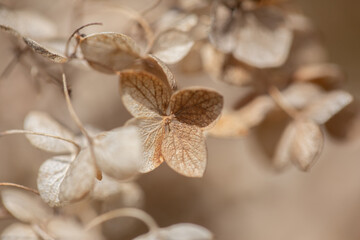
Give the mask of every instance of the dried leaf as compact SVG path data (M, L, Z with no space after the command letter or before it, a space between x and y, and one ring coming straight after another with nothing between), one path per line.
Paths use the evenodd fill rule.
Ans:
M146 117L144 118L154 117L162 115L166 115L166 112L172 91L163 81L153 75L143 71L125 71L121 72L120 79L120 89L123 102L128 111L135 117Z
M301 109L308 105L314 101L315 101L320 97L321 97L324 91L319 87L316 85L309 83L298 83L296 84L294 83L284 90L282 92L285 101L294 108Z
M6 189L1 192L3 206L16 218L21 221L28 223L44 223L49 220L52 216L52 212L50 208L41 201L41 199L36 196L20 191L21 190Z
M76 138L71 132L61 125L47 114L43 112L34 111L29 113L26 117L24 121L24 129L32 131L61 137L66 139L73 140ZM43 136L39 136L27 134L26 136L31 143L38 148L47 151L58 153L64 153L75 152L75 146L68 142L61 140Z
M84 38L80 40L80 47L84 57L91 67L98 71L105 73L112 74L121 71L130 67L134 64L135 60L139 59L141 56L140 50L134 41L134 40L124 34L107 32L109 33L98 33L89 35Z
M161 154L161 146L165 133L165 127L163 123L161 118L154 118L152 119L134 119L128 124L132 124L138 127L143 146L143 162L141 163L140 172L145 173L153 170L160 165L163 161Z
M30 226L28 225L18 223L14 223L6 228L2 233L0 237L0 239L5 240L41 240L36 234Z
M294 164L302 170L306 171L311 168L311 167L317 159L322 151L324 139L323 135L318 125L312 121L308 120L298 120L293 123L295 129L294 138L292 141L290 152L291 150L291 158Z
M186 32L184 32L174 29L170 29L170 30L163 32L156 38L151 50L154 56L158 57L161 60L168 64L173 64L178 62L185 57L193 46L194 42L189 36Z
M156 240L160 239L165 240L210 240L214 239L212 233L208 230L205 228L198 225L187 223L182 223L178 224L175 224L165 228L161 228L159 232L151 232L137 237L133 240Z
M186 124L175 121L173 121L168 124L169 132L165 136L162 146L162 153L167 164L173 169L177 172L183 175L190 177L202 177L204 173L206 165L207 154L206 150L205 139L201 130L199 127Z
M202 88L190 88L181 90L172 95L170 102L170 106L171 114L174 114L177 120L181 122L186 124L195 125L199 127L206 127L216 120L220 115L223 105L223 98L220 94L215 91Z
M44 202L45 202L51 207L56 207L61 206L65 203L59 199L60 187L64 179L73 159L69 154L68 156L56 156L49 159L44 162L41 166L38 173L37 184L40 195Z
M325 123L336 114L353 101L352 95L344 91L340 90L336 90L326 94L322 97L316 101L312 102L304 111L305 116L313 120L318 124L323 124Z
M81 151L74 161L72 161L70 166L60 186L60 190L59 197L60 201L65 203L75 201L83 198L86 194L90 192L93 187L95 183L96 173L96 168L90 153L89 148Z
M36 53L48 59L53 62L58 63L64 63L68 61L68 59L58 53L52 52L52 51L47 49L43 46L31 39L24 37L23 39L26 44Z
M158 20L156 24L156 28L157 32L163 32L169 29L175 29L186 32L190 31L193 27L195 27L198 22L198 18L197 15L193 14L188 14L181 11L177 9L170 9L162 15L160 19Z
M142 158L142 145L140 137L136 127L129 126L127 127L118 128L108 132L102 133L95 137L94 142L94 148L97 166L106 174L117 179L128 179L135 176L138 172Z

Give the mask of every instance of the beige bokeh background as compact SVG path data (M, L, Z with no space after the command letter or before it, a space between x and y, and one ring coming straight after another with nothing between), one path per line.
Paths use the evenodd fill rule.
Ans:
M140 177L138 181L144 189L146 198L144 208L163 226L181 222L191 222L200 224L210 229L219 240L241 239L246 240L335 240L342 239L353 240L360 238L360 147L359 128L356 128L348 141L339 141L327 135L323 153L319 161L308 174L291 169L280 174L272 172L265 163L267 157L256 147L253 134L238 140L208 139L208 167L204 179L191 179L180 176L168 168L165 164L155 171ZM359 99L360 87L360 47L360 13L360 2L335 0L325 1L298 0L297 2L318 27L324 43L328 48L331 61L342 66L348 74L348 81L344 87ZM23 117L31 110L45 110L71 129L78 132L71 120L65 106L62 93L56 85L41 82L40 91L35 88L27 73L17 66L8 78L0 82L0 130L22 128ZM81 119L86 123L106 130L122 125L130 116L121 104L116 77L84 71L73 76L72 83L74 105ZM36 173L39 166L49 155L32 147L22 135L0 138L0 181L15 182L36 188ZM66 34L70 32L68 25L64 26L70 15L67 5L70 1L63 1L18 0L16 4L36 9L61 23L60 30ZM178 75L177 79L181 86L199 84L218 88L227 94L225 97L230 99L238 91L224 85L215 84L205 77L197 78ZM0 72L12 57L11 44L4 35L0 32ZM7 224L12 220L0 220L1 227ZM103 30L93 27L92 31ZM113 29L108 24L105 28ZM117 32L122 28L118 25Z

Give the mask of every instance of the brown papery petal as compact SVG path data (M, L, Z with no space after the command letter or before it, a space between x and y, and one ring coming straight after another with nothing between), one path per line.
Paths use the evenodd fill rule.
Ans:
M143 69L142 70L146 71L158 77L159 78L167 85L173 90L174 90L178 87L177 86L174 75L173 74L170 70L166 65L164 65L166 64L156 57L150 54L146 57L147 58L142 59L142 65Z
M201 127L206 127L218 118L221 112L223 105L223 98L220 94L215 91L206 89L198 88L193 88L191 89L187 89L181 90L175 93L171 98L170 105L171 113L174 114L179 121L187 124L194 125Z
M68 60L66 57L62 56L59 54L51 51L47 49L43 46L31 39L24 37L23 39L26 44L36 53L39 54L49 60L56 63L64 63L68 61Z
M68 130L57 122L50 116L44 112L34 111L29 113L26 117L24 121L24 129L36 132L48 134L60 137L71 140L75 140L75 136ZM43 150L57 153L72 152L76 150L73 144L61 140L43 136L38 136L28 134L30 135L25 135L28 139L34 146Z
M47 160L41 165L38 173L37 184L40 195L44 202L46 202L49 206L54 207L58 207L64 204L59 198L60 191L60 187L64 179L72 161L75 156L68 155L66 156L55 156Z
M304 111L305 116L306 116L314 121L318 124L323 124L325 123L336 114L353 101L353 96L345 91L340 90L336 90L326 94L322 97L316 101L312 102Z
M321 130L317 124L310 120L298 120L294 123L295 132L291 147L291 154L293 163L301 169L301 170L306 171L311 168L311 167L315 162L318 158L321 152L323 147L324 137Z
M137 175L142 159L142 143L136 127L132 126L128 126L102 133L95 137L94 142L94 149L96 157L96 161L97 165L103 172L112 177L123 180L128 179Z
M138 126L140 135L143 146L143 161L140 165L140 170L138 171L145 173L153 170L160 165L163 161L161 154L161 146L164 136L165 132L165 128L161 118L151 118L147 119L133 119L127 124Z
M16 218L21 221L28 223L44 223L49 220L52 216L52 211L47 205L43 203L39 197L34 195L31 193L27 193L20 190L8 189L1 191L2 202L5 208Z
M152 48L151 52L157 57L163 61L168 64L173 64L178 62L185 57L193 46L194 42L187 33L175 29L171 29L164 32L159 35L155 41Z
M7 240L41 240L33 230L30 225L22 224L18 223L14 223L6 228L2 233L0 237L0 239Z
M190 125L176 121L170 122L168 132L165 136L162 146L162 153L165 160L169 166L177 172L188 177L202 177L204 173L206 165L207 157L207 153L205 141L202 130L196 126Z
M155 117L161 115L166 115L166 110L168 106L172 92L172 91L163 81L151 74L143 71L122 71L120 77L120 91L122 98L124 104L128 111L135 117Z
M214 239L212 234L210 231L203 227L198 225L187 223L178 223L180 224L175 224L165 228L161 228L159 232L149 233L137 237L133 240L155 240L159 239L164 240L212 240Z
M140 58L140 51L134 40L124 34L108 32L109 33L98 33L89 35L82 39L80 43L80 47L82 51L84 57L87 61L91 67L98 71L105 73L112 74L130 67L132 64L133 66L135 60Z
M60 186L60 191L59 198L61 202L70 202L74 201L79 200L85 196L86 194L90 192L95 183L96 174L96 170L95 165L90 153L89 148L81 151L77 157L71 164L65 176L63 181Z

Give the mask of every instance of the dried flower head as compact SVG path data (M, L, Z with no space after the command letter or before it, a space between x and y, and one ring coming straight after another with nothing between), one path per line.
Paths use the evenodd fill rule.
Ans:
M144 148L144 157L140 172L147 172L152 171L164 161L173 169L179 173L191 177L201 177L204 172L206 164L206 152L205 139L203 135L203 129L208 126L216 120L220 114L223 104L223 97L215 91L201 88L184 89L174 93L170 87L160 79L150 73L142 71L123 71L120 76L120 89L123 102L127 109L135 118L130 122L139 127Z

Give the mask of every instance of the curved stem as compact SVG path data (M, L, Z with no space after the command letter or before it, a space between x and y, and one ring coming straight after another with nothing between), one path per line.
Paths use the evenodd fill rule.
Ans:
M36 190L29 187L24 186L19 184L4 182L0 182L0 186L6 186L19 188L24 190L29 191L38 195L39 195L39 192Z
M89 230L97 225L109 220L120 217L131 217L136 218L140 220L144 223L146 224L149 229L150 232L157 232L159 229L159 227L155 221L150 215L143 211L139 209L133 208L121 208L123 209L118 209L110 211L99 216L95 218L87 225L85 229Z
M9 130L2 132L0 132L0 137L8 135L23 134L28 134L41 136L48 137L64 141L72 144L77 148L77 152L80 152L81 148L77 143L69 139L58 136L53 135L45 133L41 133L28 130L19 130L15 129L13 130Z
M163 0L156 0L152 5L145 9L140 12L140 15L144 16L151 11L157 7L162 1Z
M69 47L71 39L77 34L79 33L79 31L86 27L96 25L102 25L102 23L96 22L94 23L90 23L82 26L78 28L71 34L66 43L65 47L65 51L64 55L67 57L69 57L68 50L69 52ZM76 52L76 50L78 46L77 44L74 52Z
M87 141L89 148L91 154L95 165L96 165L96 159L94 150L93 145L93 141L83 125L75 111L70 98L68 91L67 83L65 73L62 74L63 81L63 85L64 93L68 110L72 118L73 119L80 130L85 137ZM102 176L100 171L98 169L97 173L97 177L100 181L102 178Z
M57 239L51 236L46 232L37 224L31 224L31 226L34 231L38 235L43 239L46 240L55 240Z
M272 85L269 89L269 94L280 108L292 118L295 119L297 119L299 114L297 110L288 104L279 90L279 89L273 86Z

